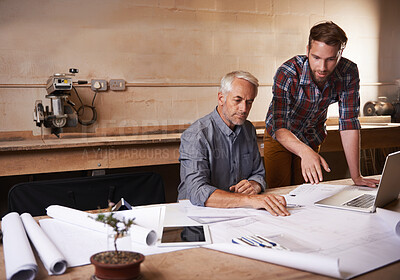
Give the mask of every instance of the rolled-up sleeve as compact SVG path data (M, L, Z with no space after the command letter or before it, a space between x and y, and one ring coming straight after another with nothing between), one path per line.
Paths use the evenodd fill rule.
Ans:
M339 103L339 130L359 130L361 127L358 118L360 107L360 103L359 84L360 80L357 66L354 65L343 78L343 90L340 94Z
M285 69L279 68L274 78L274 82L272 90L273 92L273 96L268 113L266 122L270 124L266 127L268 132L275 140L275 132L282 128L289 129L289 117L288 117L290 110L290 92L292 85L292 79L286 75Z

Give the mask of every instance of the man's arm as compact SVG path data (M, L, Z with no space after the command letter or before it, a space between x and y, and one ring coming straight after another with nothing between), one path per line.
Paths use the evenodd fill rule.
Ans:
M275 216L286 216L291 215L286 208L286 202L284 197L282 196L271 194L267 194L249 195L241 193L232 193L217 189L210 196L205 203L205 206L210 207L228 208L243 207L248 207L258 209L265 209L271 214Z
M341 92L339 99L339 127L342 143L349 169L352 179L356 185L363 185L371 187L377 187L374 185L380 181L371 179L366 179L361 176L360 169L360 137L359 130L361 127L358 118L360 107L360 97L359 90L360 86L359 84L360 80L357 65L348 62L348 68L347 73L350 74L351 78L345 87L346 91Z
M276 130L275 134L276 140L288 150L301 158L301 164L302 174L305 182L309 182L313 184L318 183L323 180L323 176L321 166L326 170L324 171L330 172L330 168L324 158L317 153L311 148L296 137L292 132L284 128Z
M201 132L203 127L197 122L182 133L180 147L179 151L180 155L179 159L180 163L180 174L181 182L178 187L178 199L189 199L193 205L203 206L208 197L214 192L216 188L210 184L211 180L211 175L209 155L209 148L205 134Z
M343 130L339 132L341 137L343 147L348 165L351 177L353 181L356 185L375 187L379 180L373 179L366 179L361 176L360 167L360 137L359 130Z

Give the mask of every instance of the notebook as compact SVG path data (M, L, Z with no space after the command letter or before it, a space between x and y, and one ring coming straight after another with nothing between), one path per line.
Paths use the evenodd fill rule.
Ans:
M334 195L316 202L314 204L318 206L323 206L357 211L366 212L375 212L376 207L383 207L389 203L397 199L400 191L400 151L398 151L388 155L386 159L381 178L378 188L358 187L347 188Z

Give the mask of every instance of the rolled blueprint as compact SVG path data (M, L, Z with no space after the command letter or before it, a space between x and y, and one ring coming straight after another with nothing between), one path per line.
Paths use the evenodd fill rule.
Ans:
M157 240L157 235L155 231L136 225L133 225L130 229L131 239L134 243L135 242L142 244L145 244L149 246L150 246L154 245Z
M105 233L112 228L100 222L95 221L90 214L86 212L62 206L56 205L52 205L46 208L47 214L49 217L72 224Z
M94 220L95 214L89 214L83 211L78 210L62 206L56 205L52 205L47 208L47 215L55 219L79 226L93 230L94 230L108 234L112 229L109 226ZM155 231L150 229L145 228L138 225L133 225L130 230L131 240L138 243L150 246L155 244L157 239L157 235ZM123 216L123 212L118 212L118 214Z
M64 273L67 267L67 263L64 257L61 253L53 243L47 236L41 228L29 213L25 213L21 215L21 218L28 236L32 243L35 247L39 255L42 262L50 275L54 274L59 275Z
M37 273L38 267L24 228L22 221L18 213L12 212L3 217L1 225L2 225L3 237L3 245L5 265L6 275L7 280L33 280Z

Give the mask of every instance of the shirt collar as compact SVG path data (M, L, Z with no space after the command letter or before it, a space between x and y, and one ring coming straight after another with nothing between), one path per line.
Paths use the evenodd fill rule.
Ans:
M309 65L309 61L307 57L306 58L303 65L301 74L300 79L300 85L305 85L310 84L312 79L311 77L311 73Z
M236 125L233 131L229 128L229 127L223 120L219 114L216 107L212 113L211 115L213 120L214 120L217 125L222 132L223 133L227 136L235 136L239 135L242 126L238 125Z

